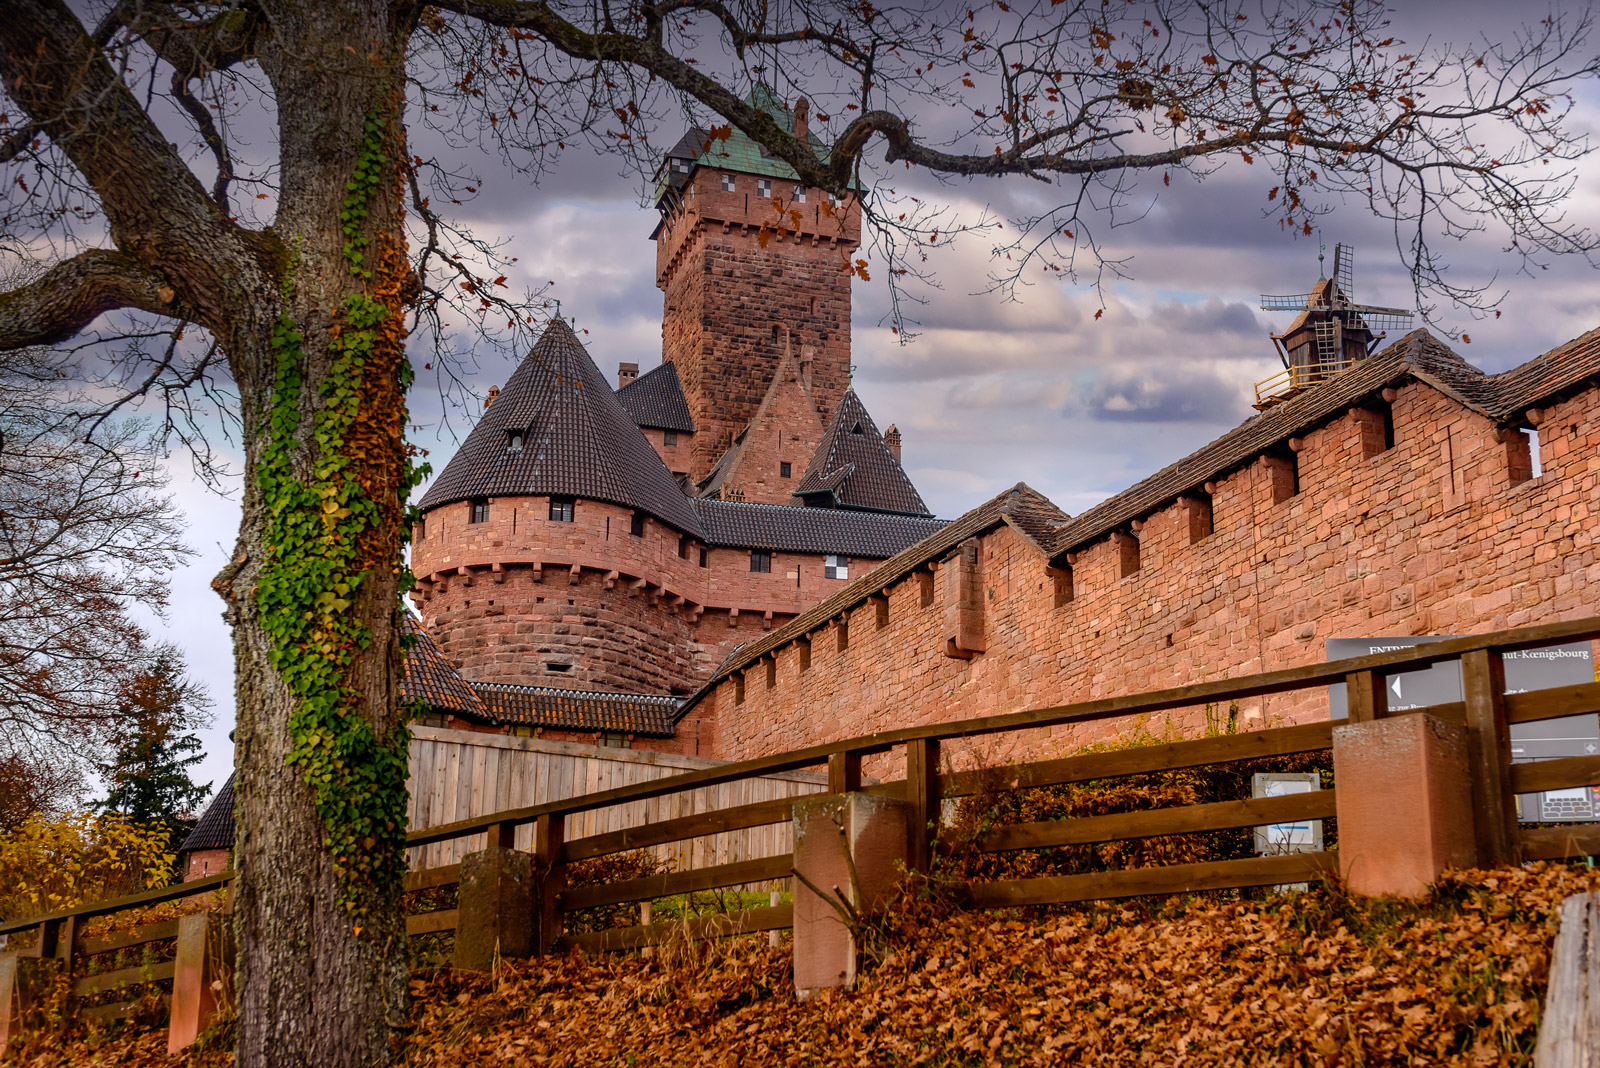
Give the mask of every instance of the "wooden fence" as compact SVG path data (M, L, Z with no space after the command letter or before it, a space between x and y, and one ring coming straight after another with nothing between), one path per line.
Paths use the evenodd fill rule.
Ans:
M942 801L1001 786L1009 790L1124 777L1329 749L1334 725L1324 722L985 769L942 771L939 746L950 741L1065 724L1115 719L1346 683L1352 723L1387 718L1385 675L1452 660L1462 663L1464 701L1394 714L1424 713L1464 727L1469 744L1476 859L1481 866L1600 853L1600 824L1523 829L1515 821L1514 794L1600 784L1600 755L1512 764L1509 725L1600 712L1600 682L1506 695L1501 655L1510 651L1600 637L1600 617L1584 620L1448 640L1353 659L1070 705L909 728L592 791L412 831L407 840L413 848L468 840L494 850L528 844L540 875L531 910L538 951L625 949L681 936L711 936L788 928L795 908L787 903L675 923L642 924L595 933L564 935L563 916L596 905L652 901L673 895L791 877L792 852L682 868L666 874L590 886L567 886L565 868L574 861L632 850L690 843L689 857L712 856L691 844L718 834L791 822L799 794L656 818L640 826L577 834L585 815L818 767L825 770L828 794L860 791L901 800L908 807L907 865L925 871L938 848ZM973 882L966 889L973 907L994 908L1306 882L1338 867L1335 852L1315 852L1051 877ZM1005 851L1207 832L1335 816L1338 810L1337 767L1335 789L1306 794L1202 804L994 828L976 844L979 850ZM225 876L4 925L0 933L38 930L29 954L71 961L94 948L72 934L80 920L171 899L225 883ZM415 934L457 929L469 902L460 907L411 917L407 928ZM886 754L904 770L900 778L862 787L862 759ZM461 878L459 863L413 872L407 888L454 885ZM11 1004L5 968L0 965L0 1007Z
M728 762L679 755L417 726L410 746L409 828L422 829L650 782L685 772L724 767ZM567 824L570 837L587 837L706 812L820 792L827 786L824 775L801 770L738 779L701 788L579 813ZM790 852L792 829L777 822L654 847L652 851L664 864L681 869L711 866ZM410 849L410 868L415 871L457 864L463 855L483 847L483 835L453 838ZM516 848L531 849L533 828L526 824L515 831Z

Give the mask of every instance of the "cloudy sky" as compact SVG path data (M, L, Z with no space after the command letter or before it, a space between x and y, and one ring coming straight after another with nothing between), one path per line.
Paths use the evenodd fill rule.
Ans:
M1370 303L1410 305L1410 292L1388 227L1353 206L1324 217L1318 237L1292 237L1260 212L1273 176L1261 169L1233 162L1200 185L1178 177L1170 189L1143 193L1140 221L1109 232L1110 249L1130 274L1103 292L1043 277L1008 300L985 292L994 243L976 238L942 251L930 262L940 287L915 313L921 334L905 345L884 325L889 299L879 273L854 288L856 386L881 427L895 422L904 432L904 464L936 514L952 518L1018 481L1026 481L1074 514L1191 451L1251 415L1252 384L1281 367L1267 335L1289 317L1258 311L1259 293L1304 291L1318 279L1318 241L1356 245L1355 296ZM642 204L641 182L612 159L576 151L536 183L506 169L492 156L457 155L483 176L483 194L466 207L465 221L504 239L529 287L547 282L608 377L621 359L649 368L660 362L662 295L654 285L653 210ZM1581 260L1557 260L1526 276L1502 253L1503 236L1490 234L1451 246L1452 277L1498 278L1507 295L1501 318L1479 321L1444 309L1439 326L1471 334L1456 350L1487 371L1503 370L1600 324L1595 271ZM215 699L216 723L206 734L209 755L199 778L221 783L231 762L226 736L233 718L230 640L209 582L228 555L237 523L237 502L202 489L177 457L172 468L198 557L174 582L172 611L155 628L178 642ZM1003 217L1025 212L1041 195L1038 183L1018 179L927 187L920 192L973 216L986 208ZM1413 38L1467 26L1473 34L1504 32L1502 5L1408 5L1401 11ZM412 401L420 424L415 435L439 469L469 425L472 412L457 408L446 421L438 393L420 387ZM479 393L509 378L514 354L484 349L465 358L467 384ZM1600 222L1600 167L1591 161L1569 206L1574 217ZM1600 96L1590 84L1579 101L1577 126L1591 135L1600 116ZM1433 16L1453 11L1448 27Z

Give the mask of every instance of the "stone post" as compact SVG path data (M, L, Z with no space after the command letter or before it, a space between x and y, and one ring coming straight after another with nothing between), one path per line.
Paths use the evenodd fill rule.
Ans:
M805 879L795 879L793 925L794 938L793 969L797 996L807 997L821 989L854 985L859 947L851 926L841 915L836 890L846 898L858 915L869 915L887 906L901 876L908 838L909 808L904 802L865 793L845 793L796 800L794 811L794 869ZM831 900L821 898L806 881ZM853 858L856 879L850 876Z
M491 967L495 957L528 957L534 949L534 894L533 857L529 853L498 846L466 855L461 862L458 903L458 918L453 963L457 969L484 970Z
M1422 896L1445 868L1472 866L1477 863L1467 729L1422 713L1405 715L1337 726L1332 730L1341 874L1349 891L1364 895Z

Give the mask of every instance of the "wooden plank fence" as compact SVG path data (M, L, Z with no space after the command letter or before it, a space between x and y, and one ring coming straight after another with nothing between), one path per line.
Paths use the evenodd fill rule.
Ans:
M410 751L409 827L423 829L655 781L686 772L727 766L728 762L674 754L415 726ZM827 789L825 774L799 770L732 780L702 788L577 813L566 825L569 839L583 840L762 802L774 802ZM693 838L653 839L647 846L658 859L675 868L706 867L790 852L792 831L786 822L736 824L708 829ZM440 841L410 849L410 868L420 870L458 863L464 855L485 847L483 834ZM534 829L531 823L516 827L514 843L517 849L532 849Z
M420 819L482 807L495 809L408 833L413 851L444 845L487 859L528 857L537 873L535 896L523 916L485 915L491 905L463 896L455 908L410 917L407 929L416 934L462 929L469 923L518 921L535 927L534 952L631 949L683 937L712 937L792 926L801 899L730 914L566 936L562 917L601 904L647 903L675 894L782 879L794 868L791 828L797 806L818 792L893 799L905 806L905 859L921 869L951 844L939 836L943 802L983 790L1020 790L1061 783L1103 780L1328 749L1334 740L1332 724L1315 723L994 768L950 772L940 766L940 743L1033 728L1119 718L1346 683L1353 725L1415 714L1428 714L1468 737L1478 863L1581 856L1600 851L1600 827L1521 828L1515 823L1514 793L1600 785L1600 756L1511 764L1508 725L1600 712L1600 683L1505 695L1500 657L1510 651L1600 637L1600 617L1448 640L1347 660L1070 705L920 726L832 742L741 762L683 769L660 759L580 775L574 761L570 786L552 762L541 771L540 746L460 745L417 779L428 784ZM972 907L997 908L1310 882L1339 868L1337 850L1038 878L972 882L965 887ZM1340 811L1336 760L1334 789L1300 795L1208 803L994 828L975 844L980 851L1035 849L1163 835L1200 833L1331 816ZM207 880L0 925L0 935L34 930L32 948L0 957L0 1043L23 979L20 957L55 960L66 967L100 947L75 933L83 920L223 886L230 873ZM681 854L686 863L669 874L568 888L565 867L578 860L770 827L783 827L764 850L734 856L715 847ZM1466 694L1462 702L1390 714L1384 704L1386 674L1460 659ZM411 873L407 889L458 884L462 865L450 862ZM862 785L861 759L885 756L905 769L901 779ZM176 992L196 966L178 959L172 977L146 975L142 982L174 985L174 1044L192 1028L178 1021ZM556 794L524 805L493 808L521 796L518 773ZM773 796L715 792L717 788L762 780ZM511 750L536 754L530 770L519 771ZM606 823L616 811L630 814L616 824Z

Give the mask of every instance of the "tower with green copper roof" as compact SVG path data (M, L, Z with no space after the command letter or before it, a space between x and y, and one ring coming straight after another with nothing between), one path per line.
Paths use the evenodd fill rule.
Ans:
M799 363L824 424L837 408L849 384L852 279L858 273L859 205L853 192L841 198L801 184L794 170L735 128L691 129L668 151L659 168L655 202L661 218L652 235L657 247L657 284L664 291L663 360L673 362L695 425L690 476L703 478L755 414L786 351ZM812 116L804 97L787 106L772 89L758 84L746 99L825 154L820 141L808 132Z

